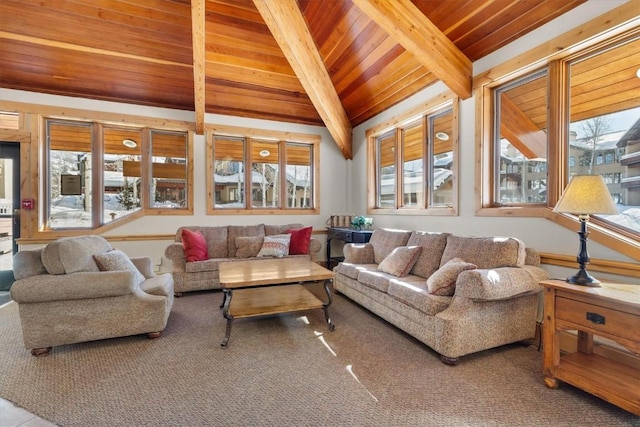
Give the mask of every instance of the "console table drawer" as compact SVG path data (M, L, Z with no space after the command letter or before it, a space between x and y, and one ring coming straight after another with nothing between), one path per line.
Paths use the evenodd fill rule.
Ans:
M333 238L347 242L350 242L352 238L352 232L347 230L341 230L331 229L329 233L329 238Z
M640 329L631 327L637 321L637 317L629 313L582 302L567 298L556 297L556 318L589 328L602 333L635 341L640 340Z

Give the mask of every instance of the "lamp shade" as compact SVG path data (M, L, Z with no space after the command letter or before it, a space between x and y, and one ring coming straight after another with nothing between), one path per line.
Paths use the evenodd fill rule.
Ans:
M592 214L618 214L617 209L601 175L577 175L572 178L555 207L553 212L568 213L579 215Z

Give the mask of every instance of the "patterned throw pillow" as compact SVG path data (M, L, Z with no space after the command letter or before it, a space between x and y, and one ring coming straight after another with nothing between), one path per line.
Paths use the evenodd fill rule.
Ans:
M94 255L93 258L101 271L133 271L135 274L135 279L136 285L140 285L146 279L139 270L138 270L130 259L124 252L116 249L107 252Z
M433 295L450 296L454 295L456 281L458 276L462 271L475 269L478 267L471 263L466 262L460 258L453 258L442 266L427 279L427 284L428 292Z
M423 248L419 246L403 246L395 248L389 255L388 254L378 266L378 270L399 277L404 277L408 275L416 262Z
M289 252L290 255L308 255L309 253L310 243L312 231L312 226L298 229L288 229L287 233L291 235L291 239L290 243Z
M265 236L262 247L259 252L257 256L260 257L276 257L281 258L288 255L291 236L290 234L283 234L279 235Z
M185 253L186 262L201 261L209 259L207 243L202 233L196 230L191 230L184 228L181 233L182 242Z
M236 258L245 258L256 257L262 248L264 236L260 235L261 236L239 236L235 238L236 252Z

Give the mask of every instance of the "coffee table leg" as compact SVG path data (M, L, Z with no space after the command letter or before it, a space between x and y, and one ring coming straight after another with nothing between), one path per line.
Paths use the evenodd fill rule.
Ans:
M233 317L229 312L229 308L232 297L232 291L224 289L224 297L222 306L223 310L223 315L227 320L226 330L225 335L221 343L221 347L225 348L228 344L230 337L232 325Z
M227 318L227 322L225 336L222 341L221 343L221 347L226 347L228 344L230 338L232 323L233 318Z
M335 330L335 326L332 321L330 317L328 309L332 302L332 297L329 285L332 281L331 279L328 279L324 281L324 287L325 291L327 294L328 298L327 302L323 303L323 309L325 314L325 318L330 330L333 331Z

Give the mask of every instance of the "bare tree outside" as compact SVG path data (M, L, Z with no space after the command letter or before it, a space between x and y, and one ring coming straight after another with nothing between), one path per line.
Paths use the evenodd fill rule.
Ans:
M579 129L584 139L591 144L591 156L588 168L588 173L592 175L594 164L595 166L597 141L604 135L610 132L612 127L613 121L609 116L599 116L582 121L579 125Z

